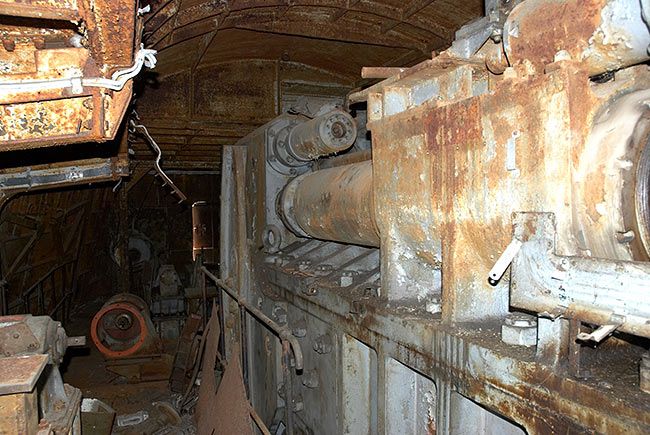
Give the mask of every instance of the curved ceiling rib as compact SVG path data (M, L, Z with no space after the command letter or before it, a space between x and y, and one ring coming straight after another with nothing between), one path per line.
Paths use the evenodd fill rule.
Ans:
M244 0L228 2L213 2L196 3L186 0L170 0L158 6L147 20L145 27L147 44L161 50L179 42L224 28L244 28L261 31L355 42L368 43L375 40L375 45L404 47L425 52L429 47L450 42L455 28L436 22L432 13L421 17L419 13L442 0L414 0L399 8L381 2L345 1L334 4L329 1L290 2L278 0ZM408 33L418 33L428 42L421 42ZM292 30L293 25L309 30ZM460 16L467 15L460 9Z

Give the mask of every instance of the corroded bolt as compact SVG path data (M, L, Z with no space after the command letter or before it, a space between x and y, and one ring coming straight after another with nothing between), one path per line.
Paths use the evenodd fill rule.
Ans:
M530 315L523 313L509 313L504 320L504 324L502 326L502 341L508 344L516 345L531 346L536 345L537 337L537 319Z
M617 241L622 244L629 243L635 240L635 232L632 230L630 230L625 232L620 232L616 234Z
M504 322L506 325L520 327L533 327L537 325L537 321L533 316L523 313L509 313L506 317Z
M343 124L339 122L336 122L332 124L331 131L333 137L339 139L341 138L346 134L345 127Z
M442 305L441 304L441 300L439 297L435 297L426 302L426 308L425 306L426 311L432 314L438 313L441 312Z
M2 42L3 46L7 52L13 52L15 49L15 43L13 40L7 39L3 39Z
M306 336L307 332L307 327L306 322L304 319L300 319L293 325L292 332L293 335L300 338Z
M298 269L302 271L306 270L311 265L311 261L309 260L303 260L298 263Z
M272 317L276 319L278 323L282 325L287 323L287 314L286 310L282 307L281 306L277 306L273 308Z
M343 287L348 287L352 285L354 280L354 273L349 271L343 271L340 280L340 286Z
M304 403L301 395L299 394L294 397L293 404L293 408L294 412L299 412L303 410L304 408Z
M329 334L325 334L320 336L314 341L313 346L313 350L320 354L326 354L332 352L332 339Z
M318 373L316 369L312 369L314 370L308 370L304 372L302 382L303 385L308 388L313 389L317 388L319 385L319 378Z
M321 264L316 267L316 274L322 276L328 275L328 274L332 272L333 268L333 266L328 264Z

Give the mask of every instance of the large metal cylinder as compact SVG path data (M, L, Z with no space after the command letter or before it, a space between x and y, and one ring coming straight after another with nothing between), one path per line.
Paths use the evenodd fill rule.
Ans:
M316 159L343 151L351 147L357 137L357 128L354 119L346 112L336 109L305 122L300 123L291 129L286 138L279 136L274 145L274 157L281 161L284 165L292 167L303 166L308 162Z
M375 221L373 193L372 161L366 161L358 163L322 170L301 175L290 182L280 194L278 204L279 213L285 224L291 231L300 236L371 246L379 246L379 237Z
M114 358L149 355L159 355L162 351L162 347L149 314L149 310L145 302L134 294L122 293L114 296L108 300L94 317L91 326L91 337L98 349L107 357Z
M515 7L510 14L504 26L503 37L505 52L511 64L525 63L540 71L548 64L554 61L555 56L560 50L564 50L588 72L594 75L642 62L648 59L648 46L650 42L650 34L647 26L643 19L639 0L527 0Z
M576 199L573 203L574 229L575 237L584 246L588 247L590 256L612 259L648 261L650 253L650 111L647 106L650 90L644 89L622 96L618 95L596 118L573 175L573 188Z

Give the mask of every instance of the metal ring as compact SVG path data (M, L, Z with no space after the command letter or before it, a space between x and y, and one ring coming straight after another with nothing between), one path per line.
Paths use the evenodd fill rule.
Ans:
M94 316L91 326L91 338L99 350L106 355L114 357L122 357L130 355L136 352L141 347L147 336L147 329L145 321L141 313L136 308L129 304L119 303L114 303L103 308ZM97 327L100 319L109 311L110 311L115 309L123 309L130 312L135 316L141 327L140 336L134 345L127 349L122 351L115 351L103 345L97 334Z

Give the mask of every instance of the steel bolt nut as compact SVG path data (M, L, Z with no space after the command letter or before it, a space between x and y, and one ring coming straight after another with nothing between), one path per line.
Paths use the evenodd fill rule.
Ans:
M331 335L325 334L320 336L314 341L313 346L314 351L320 354L326 354L332 352L332 340Z
M442 303L440 298L436 297L435 297L430 300L426 302L426 311L432 314L438 313L442 311Z
M650 393L650 351L643 354L641 358L640 365L640 389L646 393Z
M303 375L302 384L306 387L312 389L316 389L319 385L319 378L317 370L313 369L314 370L307 370Z
M293 326L292 330L292 334L298 338L305 337L307 333L307 325L305 320L303 319L299 319Z
M350 271L343 271L340 280L340 286L343 287L348 287L352 285L354 280L354 273Z
M531 346L536 345L537 337L537 319L533 316L522 313L509 313L506 317L502 326L502 341L508 344L514 345Z
M272 317L280 324L283 325L287 323L287 313L285 309L283 307L279 306L275 306L272 313Z
M311 261L309 260L301 260L298 265L298 269L301 271L308 269L311 264Z
M304 403L301 395L299 394L294 397L293 404L293 408L294 412L299 412L303 410L304 408Z
M333 269L333 266L328 264L321 264L316 267L316 272L315 270L316 275L323 276L327 275L331 273Z

